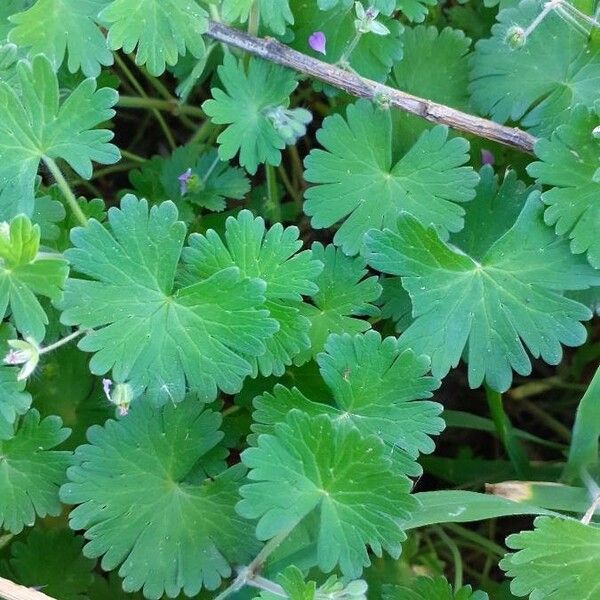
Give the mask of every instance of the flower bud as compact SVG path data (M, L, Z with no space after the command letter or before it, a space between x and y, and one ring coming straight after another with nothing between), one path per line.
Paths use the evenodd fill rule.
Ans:
M527 36L525 30L521 27L516 25L509 28L506 34L505 42L511 49L515 50L523 47L527 40Z
M14 339L8 341L9 348L11 348L5 357L3 362L8 365L23 365L18 375L17 379L20 381L27 379L33 372L39 363L40 349L33 339L29 338L25 340Z

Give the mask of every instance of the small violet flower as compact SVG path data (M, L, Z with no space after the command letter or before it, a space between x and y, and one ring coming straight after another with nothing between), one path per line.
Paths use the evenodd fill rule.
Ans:
M191 168L188 168L185 172L178 176L178 180L180 184L180 192L183 197L188 191L188 185L190 181L193 176Z
M489 150L483 149L481 151L481 160L483 165L493 165L495 161L495 157L494 156Z
M111 401L111 388L113 384L112 380L107 378L102 379L102 384L104 393L109 401Z
M40 354L40 349L36 342L30 338L23 340L16 339L7 341L10 349L3 360L4 364L12 366L22 365L17 378L20 381L26 380L33 372L38 365Z
M320 31L317 31L309 36L308 41L309 45L314 51L319 53L326 56L326 45L327 41L324 33Z

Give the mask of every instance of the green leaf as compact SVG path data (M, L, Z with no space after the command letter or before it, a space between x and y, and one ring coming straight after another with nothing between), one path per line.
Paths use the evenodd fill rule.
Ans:
M322 351L330 333L360 333L370 329L370 323L358 317L379 316L379 309L372 304L381 294L381 288L375 276L367 277L366 262L362 257L348 257L332 245L325 247L317 241L312 247L313 258L324 263L324 269L315 281L319 290L312 298L313 304L302 303L301 311L312 323L309 331L310 343L310 350L300 354L295 361L296 364L302 364Z
M500 562L500 566L512 580L511 585L511 592L519 597L529 595L532 600L560 600L568 598L576 598L580 600L597 600L598 596L597 575L600 569L600 529L592 525L587 525L575 520L546 517L539 517L534 521L534 531L525 531L509 536L506 541L508 547L518 551L508 555Z
M258 164L265 163L277 166L281 161L281 151L287 144L268 117L269 111L281 105L287 106L290 95L298 85L293 72L259 59L252 58L249 63L247 73L244 67L244 61L227 54L224 59L223 65L218 68L218 74L225 91L215 87L211 91L213 98L203 103L202 108L215 124L228 125L217 139L219 146L219 156L224 160L229 160L239 152L239 163L251 174L256 173Z
M0 366L0 440L6 440L11 438L14 433L14 424L19 416L25 414L31 405L32 399L30 394L25 391L25 381L19 381L17 377L19 369L4 366Z
M583 473L595 470L600 462L600 367L599 367L579 403L576 413L569 450L568 459L564 475L567 480L576 480L582 477Z
M242 200L250 189L250 184L243 170L239 168L235 168L220 159L215 149L205 149L198 145L179 146L168 158L157 156L147 161L137 170L130 171L129 178L139 196L155 203L170 199L177 205L182 220L193 221L197 211L193 205L200 206L212 211L223 211L226 207L226 199ZM191 176L186 190L183 194L179 177L187 172Z
M158 403L182 400L188 388L206 402L214 400L218 389L235 394L241 387L244 378L253 371L249 358L265 353L265 342L279 327L263 307L265 284L261 280L244 278L236 267L225 269L185 287L174 289L174 279L186 232L185 224L177 220L177 211L173 203L166 202L149 209L147 202L128 195L123 198L120 209L110 208L108 217L111 232L95 220L89 220L87 228L76 228L71 235L75 248L67 250L66 255L74 270L86 275L85 279L70 278L65 285L62 323L97 329L87 334L78 344L82 350L95 353L90 362L92 373L103 375L112 369L115 382L130 382L137 391L145 390L149 400Z
M278 573L277 581L281 586L289 600L315 600L316 587L316 583L312 581L305 582L302 571L295 566L291 565L279 574ZM264 590L259 597L263 600L279 600L282 596Z
M410 586L384 586L383 600L487 600L489 596L485 593L480 591L473 592L471 586L466 586L454 593L452 587L445 578L440 575L434 578L426 577L418 577L412 582Z
M415 499L419 501L419 506L411 515L409 520L402 522L402 527L407 530L442 523L461 523L488 520L506 516L550 514L548 510L522 502L516 502L499 496L462 490L440 490L429 492L422 492L414 494Z
M327 414L335 421L348 420L365 436L372 435L379 437L387 446L387 453L395 469L417 475L422 471L411 464L421 453L433 453L434 445L431 436L439 434L444 428L444 422L439 416L442 411L441 404L422 400L432 397L432 391L439 387L439 381L427 376L430 361L424 356L417 356L410 350L399 351L397 339L392 337L382 339L378 332L370 331L362 335L333 335L329 337L324 352L317 357L322 376L330 389L333 405L312 401L295 388L289 390L278 384L272 394L266 393L254 400L255 409L253 430L260 433L272 431L273 425L283 421L292 409L297 408L312 416Z
M215 447L223 435L218 429L221 422L220 414L202 409L202 404L189 400L183 403L156 408L145 402L135 403L128 416L119 421L108 421L103 427L95 426L88 431L89 445L79 447L75 453L76 465L67 470L70 482L61 487L61 499L66 503L79 505L70 514L70 525L74 530L84 529L88 540L83 553L92 558L103 556L101 564L106 571L118 568L126 592L142 590L147 598L158 599L165 593L172 598L182 591L189 597L196 595L202 588L215 589L231 574L230 564L244 564L258 549L249 524L235 514L234 505L238 498L238 486L244 470L235 466L214 479L198 484L188 480L199 460Z
M423 22L426 16L427 16L429 7L437 6L438 0L396 0L397 7L410 21L417 22Z
M533 190L518 179L515 171L506 170L501 181L491 165L484 165L479 173L480 180L476 190L476 199L468 204L465 217L465 226L461 231L452 235L451 241L463 251L477 259L481 259L494 243L511 229L524 207L528 197Z
M4 0L0 5L0 41L4 41L12 27L9 18L17 13L27 10L33 5L36 0Z
M384 16L376 19L391 31L389 35L381 36L371 33L363 34L348 57L347 53L356 36L354 2L344 1L326 12L315 10L315 3L304 0L289 0L296 24L292 27L295 38L291 43L292 47L301 52L315 56L315 51L310 48L308 41L309 36L316 31L321 31L325 34L327 41L326 56L316 55L321 59L334 65L343 58L348 60L351 68L362 76L382 82L386 79L394 62L402 58L402 47L401 34L403 27L398 21ZM379 4L387 0L376 0Z
M38 225L40 229L40 240L47 242L55 242L60 238L61 232L60 223L66 219L66 211L64 205L58 200L53 197L57 195L55 187L49 191L51 195L47 195L35 198L34 203L34 209L31 219L33 224Z
M68 438L70 430L62 428L62 421L57 417L51 417L41 420L37 410L30 410L23 418L15 435L9 440L0 440L0 454L3 458L0 462L0 527L14 534L20 533L25 526L32 526L37 515L43 518L47 515L56 516L60 514L61 508L58 496L59 486L64 482L66 469L71 459L71 453L52 450Z
M588 261L596 268L600 268L600 239L597 234L600 221L600 204L597 199L600 192L600 182L598 177L600 165L599 156L600 142L592 132L600 123L599 115L579 106L570 112L568 121L553 132L550 140L540 139L535 146L535 152L540 161L528 165L528 173L543 185L553 186L542 194L542 200L548 207L544 213L545 223L554 226L558 235L568 235L571 240L571 251L576 254L587 252Z
M206 235L192 234L183 256L186 263L186 282L209 277L226 268L237 267L245 277L258 278L265 282L266 307L279 325L278 331L265 342L266 352L257 358L259 370L263 376L283 375L286 367L291 365L293 358L310 347L309 330L311 322L301 311L303 304L303 296L313 296L318 290L315 280L324 267L319 260L314 260L310 250L299 252L302 246L297 226L285 228L278 222L267 230L263 218L254 218L250 211L244 210L235 217L227 217L224 242L214 230L209 230Z
M467 89L470 71L469 60L470 39L460 30L448 28L439 31L434 27L422 26L406 28L403 34L404 54L401 60L395 63L391 76L391 85L402 91L447 105L457 109L469 112L469 95ZM395 110L392 116L399 129L399 135L394 137L393 142L395 146L399 144L402 149L408 149L423 131L431 128L431 124L419 117Z
M6 224L6 231L0 231L0 317L4 318L10 310L15 327L24 337L40 342L44 339L48 317L36 296L44 296L56 301L59 297L68 273L68 262L61 258L38 256L40 237L39 226L33 225L27 217L21 215L12 219L10 226Z
M104 164L113 164L121 158L118 149L108 142L114 137L107 129L92 129L112 117L115 112L110 108L117 102L117 93L111 88L96 89L95 79L85 79L61 104L57 77L48 59L43 56L36 56L31 64L22 60L16 68L22 92L19 96L8 84L0 82L0 103L4 108L0 126L0 212L0 218L6 219L20 213L31 216L34 205L34 190L39 164L45 157L65 160L77 174L86 179L92 176L92 160Z
M541 12L544 3L539 0L523 0L517 7L504 9L498 15L498 23L492 27L492 37L476 44L473 62L471 90L473 103L476 108L501 123L511 120L518 121L537 135L549 135L552 130L567 118L573 106L580 103L591 107L597 99L597 82L600 77L600 46L588 46L588 38L552 10L545 17L528 36L526 41L520 48L511 48L506 39L510 29L514 27L527 28Z
M261 26L262 25L279 36L285 33L287 25L294 23L294 18L290 9L289 0L257 0ZM246 23L255 0L223 0L221 11L222 18L228 22L239 20L242 23Z
M244 450L242 460L251 470L248 476L253 482L240 488L242 499L236 509L246 518L259 519L255 535L264 541L292 528L315 510L318 518L317 550L319 567L326 573L339 565L343 574L351 577L358 576L364 567L370 564L367 546L379 557L384 549L396 559L400 554L402 541L406 538L397 521L406 518L417 505L409 493L411 485L407 478L392 473L383 443L374 436L364 437L347 422L339 421L334 424L326 415L312 417L293 409L285 423L276 423L273 434L259 435L257 447Z
M383 319L392 319L395 323L395 329L398 333L404 331L412 322L412 303L409 294L402 286L402 282L400 277L383 277L380 281L382 288L382 292L378 303L381 307L381 315Z
M468 142L461 138L448 139L448 130L440 126L424 132L408 152L399 159L392 156L392 125L389 111L380 110L366 100L361 100L347 108L347 119L338 114L327 117L317 135L318 141L326 150L313 149L305 161L305 180L318 185L307 189L304 209L314 228L330 227L343 220L334 237L334 242L348 254L356 254L361 250L363 235L371 228L382 229L393 224L402 211L408 211L425 225L434 224L444 236L450 231L459 231L463 226L464 209L457 204L473 199L478 178L471 167L464 166L468 161Z
M586 340L586 330L580 322L591 318L591 311L586 307L563 296L564 291L597 285L600 278L584 261L569 252L566 241L556 237L543 223L543 207L538 192L533 192L514 225L486 249L479 241L474 242L478 252L470 255L443 242L432 228L427 229L408 213L401 216L394 230L371 231L366 238L368 264L384 272L401 276L403 285L412 298L414 321L400 338L401 346L431 356L433 376L441 378L457 365L464 351L468 365L469 384L473 389L485 381L493 389L502 392L510 387L513 369L523 376L531 373L531 363L526 350L550 364L558 364L562 357L561 345L578 346ZM483 193L472 205L481 202L487 205L492 197ZM473 222L477 232L486 223Z
M99 26L98 14L111 0L39 0L27 11L15 14L9 20L16 25L9 35L9 40L21 47L28 47L30 56L42 54L51 62L55 71L59 69L68 50L68 69L72 74L80 70L88 77L98 77L102 66L109 66L113 64L113 58Z
M88 596L87 592L92 584L95 562L81 555L84 540L80 537L75 537L73 533L67 529L44 530L35 528L31 531L23 541L17 541L11 545L11 555L9 566L12 578L16 583L36 589L41 589L44 593L58 600L85 600Z
M113 50L123 49L127 54L136 50L135 62L139 65L145 65L151 75L157 76L163 73L167 65L171 66L176 64L179 57L185 55L187 50L198 59L205 54L205 47L202 36L206 31L208 26L207 13L196 2L188 0L113 0L99 15L100 21L108 24L108 46Z
M102 389L101 381L89 373L88 365L89 357L78 349L73 343L60 348L45 356L37 370L35 376L28 381L28 390L35 399L35 406L42 416L56 415L60 416L64 424L72 430L70 437L62 447L66 449L74 449L85 441L86 430L93 424L101 424L115 414L115 406L109 403Z

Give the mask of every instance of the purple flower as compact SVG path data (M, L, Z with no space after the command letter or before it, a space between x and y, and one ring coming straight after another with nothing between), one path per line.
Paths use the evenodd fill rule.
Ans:
M102 381L103 390L108 400L111 401L111 397L110 393L113 382L109 379L105 377Z
M493 165L495 161L494 155L488 150L482 148L481 153L481 160L483 165Z
M309 46L315 51L323 55L326 55L326 42L327 42L325 34L321 31L317 31L310 35L308 39Z
M183 197L188 191L188 184L190 180L193 176L191 168L188 168L185 172L178 176L178 180L180 183L180 192Z

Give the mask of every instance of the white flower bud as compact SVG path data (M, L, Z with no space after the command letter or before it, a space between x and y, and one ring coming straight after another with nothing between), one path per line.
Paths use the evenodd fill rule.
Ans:
M20 340L18 339L8 340L8 344L11 349L4 358L3 362L8 365L23 365L18 375L17 379L20 381L27 379L33 372L39 363L40 349L33 339L29 338L26 340Z

